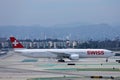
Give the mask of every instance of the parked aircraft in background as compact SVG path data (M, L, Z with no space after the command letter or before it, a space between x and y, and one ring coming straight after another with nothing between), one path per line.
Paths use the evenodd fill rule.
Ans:
M76 61L80 59L81 58L108 58L115 55L114 54L112 51L105 49L28 49L24 48L24 46L14 37L10 37L10 40L14 49L14 51L20 53L25 56L37 58L58 58L58 62L66 62L62 59L67 58L71 60L76 60Z

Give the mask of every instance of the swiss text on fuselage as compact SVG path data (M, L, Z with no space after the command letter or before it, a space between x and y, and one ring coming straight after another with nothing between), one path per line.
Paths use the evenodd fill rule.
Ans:
M104 55L104 51L87 51L87 55Z

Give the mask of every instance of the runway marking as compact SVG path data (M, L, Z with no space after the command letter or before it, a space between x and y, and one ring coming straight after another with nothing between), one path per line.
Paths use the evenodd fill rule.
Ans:
M26 59L22 60L22 62L37 62L39 60L35 59Z
M118 68L112 69L114 68L57 68L53 69L47 69L45 70L50 70L63 71L72 71L70 70L75 71L113 71L120 72L120 70Z
M73 66L108 66L113 65L111 66L115 65L113 66L117 65L120 65L120 64L116 63L109 64L107 63L101 63L97 64L76 64ZM65 64L61 64L57 63L55 64L51 63L47 63L46 65L46 63L42 64L39 64L39 63L35 66L40 67L51 67L60 66L65 67L69 65Z
M98 64L75 64L78 65L102 65L100 64L105 65L120 65L120 64L116 63L100 63Z
M78 80L94 80L90 78L90 76L81 77L79 76L65 76L65 75L62 77L54 77L40 78L30 78L26 80L75 80L73 79ZM96 80L114 80L110 78L112 77L111 76L105 77L107 76L102 76L104 77L100 79L100 78L93 79ZM115 80L119 80L120 78L119 77L115 77Z
M84 79L85 77L72 76L65 76L61 77L54 77L42 78L31 78L27 80L68 80L79 79L77 80L81 79Z
M56 64L46 64L42 65L36 65L39 67L52 67L58 65Z

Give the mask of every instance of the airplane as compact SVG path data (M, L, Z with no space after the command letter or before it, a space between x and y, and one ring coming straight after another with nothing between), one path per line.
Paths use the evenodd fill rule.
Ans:
M74 61L78 61L80 58L106 58L106 59L112 56L114 56L114 53L112 51L105 49L30 49L24 48L24 46L14 37L10 37L10 40L12 44L13 49L14 47L14 52L20 53L24 56L26 56L36 58L58 58L58 62L65 62L64 58L67 58Z

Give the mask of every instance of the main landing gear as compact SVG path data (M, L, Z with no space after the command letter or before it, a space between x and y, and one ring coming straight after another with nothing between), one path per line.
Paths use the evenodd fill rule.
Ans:
M65 60L61 59L59 59L58 62L65 62Z
M106 62L108 62L108 58L106 58Z

